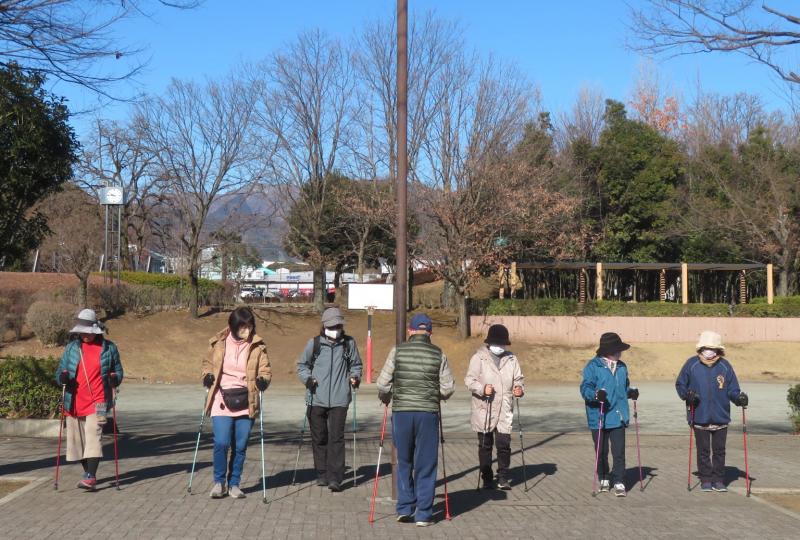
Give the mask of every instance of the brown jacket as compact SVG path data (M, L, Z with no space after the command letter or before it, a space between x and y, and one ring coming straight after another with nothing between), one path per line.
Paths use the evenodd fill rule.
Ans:
M250 346L246 369L250 418L255 418L259 412L258 393L255 383L256 377L263 377L269 382L271 378L271 370L265 342L257 335L253 335ZM214 384L207 394L205 413L209 415L215 394L219 389L225 351L225 343L230 330L226 328L215 336L209 341L209 351L202 363L202 371L201 378L210 373L214 375Z

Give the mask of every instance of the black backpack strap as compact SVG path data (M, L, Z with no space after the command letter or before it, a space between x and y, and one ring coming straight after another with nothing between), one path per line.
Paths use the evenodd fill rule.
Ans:
M310 370L313 371L314 365L320 353L321 349L321 337L318 335L314 337L313 344L313 350L311 360Z

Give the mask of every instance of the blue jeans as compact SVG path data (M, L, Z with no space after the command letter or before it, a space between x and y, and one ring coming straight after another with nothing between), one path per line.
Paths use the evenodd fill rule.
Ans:
M216 416L212 418L214 438L213 464L214 468L214 482L225 484L227 479L228 486L239 486L246 453L247 445L250 433L254 420L246 416L232 417ZM228 460L228 449L231 449L230 464Z
M392 418L392 431L393 443L397 451L397 469L398 473L397 486L398 498L396 509L398 515L415 515L416 521L430 521L432 517L437 473L439 436L438 425L439 418L437 413L429 412L394 412Z

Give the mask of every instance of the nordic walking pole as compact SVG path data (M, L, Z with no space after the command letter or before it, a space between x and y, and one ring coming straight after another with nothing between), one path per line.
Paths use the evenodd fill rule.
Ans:
M210 389L206 388L206 396L204 399L203 409L202 409L200 426L198 432L196 440L196 445L190 473L189 484L188 482L187 492L191 494L193 476L195 469L200 440L205 418L206 414L206 403L208 395L209 390Z
M637 400L633 400L634 414L633 414L635 423L636 437L637 454L639 471L640 481L640 491L644 491L643 476L642 466L641 461L640 446L639 429L638 417L637 404Z
M744 456L745 468L746 478L745 476L746 484L746 496L749 497L751 492L750 487L750 480L748 458L747 434L746 421L746 411L745 413L746 406L742 406L742 426L743 440Z
M357 483L357 464L356 466L357 458L356 442L357 422L357 392L356 388L352 388L353 400L353 466L353 486L356 487Z
M514 399L517 411L517 419L519 430L519 434L521 450L522 468L525 490L526 493L528 491L527 478L526 466L525 461L525 448L523 438L523 431L521 419L521 415L519 405L519 398L515 397Z
M439 425L442 459L442 464L444 484L445 512L445 519L450 521L451 517L449 507L449 497L447 483L446 461L445 456L445 441L443 433L443 422L441 410L441 401L439 404Z
M263 503L267 504L266 477L265 463L264 442L263 408L263 391L259 391L259 404L260 426L260 443L261 457L262 479L262 489L263 497L262 499Z
M117 430L116 412L117 396L117 390L115 386L112 390L113 396L112 421L113 423L114 454L115 468L115 480L116 490L120 490L119 479L119 464L118 453Z
M487 397L482 398L487 402L486 412L484 425L484 429L481 433L480 444L480 448L479 452L483 450L485 443L485 437L488 430L489 421L491 413L491 409L492 401ZM480 490L481 471L479 466L477 478L476 491ZM491 467L491 460L490 465Z
M65 419L64 403L66 387L66 384L62 384L62 391L60 405L60 418L58 442L55 473L54 489L58 490L59 475L60 469L60 460L62 437L62 432ZM61 373L67 373L66 370Z
M600 449L602 437L603 420L604 408L604 402L601 402L600 407L598 430L596 449L596 457L593 475L593 485L592 496L596 496L598 492L597 493L598 470Z
M382 424L379 447L375 479L371 500L369 517L368 519L370 524L374 523L374 518L375 502L378 491L379 476L385 433L386 424L388 416L388 405L384 405L384 414Z
M307 419L311 409L313 401L313 394L307 391L307 395L306 406L307 404L306 413L304 416L300 434L300 438L296 455L296 461L293 474L291 485L296 485L296 476L299 464L300 453L304 440L304 434L306 427Z
M691 482L692 460L694 421L695 414L695 410L694 405L690 405L690 434L689 457L689 463L687 477L687 491L691 491Z

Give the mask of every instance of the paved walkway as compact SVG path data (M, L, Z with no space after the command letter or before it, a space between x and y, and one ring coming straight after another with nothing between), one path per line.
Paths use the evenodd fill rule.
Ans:
M358 434L357 487L349 480L343 493L333 494L314 485L309 446L303 448L297 486L290 485L303 397L295 388L274 388L268 392L267 432L268 505L262 504L258 439L254 431L244 473L245 500L212 500L206 495L211 483L211 439L206 430L200 451L193 495L186 490L199 413L191 407L171 409L144 423L142 416L159 410L166 396L170 402L199 401L198 389L175 387L127 387L120 398L121 450L121 491L113 490L113 461L102 462L100 472L101 491L90 495L75 488L81 469L72 463L62 469L61 490L52 490L54 440L4 438L0 444L0 475L47 478L42 484L0 506L0 538L79 538L110 537L159 538L317 538L334 536L352 538L561 538L718 538L769 539L798 538L799 518L735 491L744 489L743 457L740 426L732 426L728 447L728 478L734 491L723 494L686 490L687 430L657 429L672 425L671 410L658 415L653 404L647 404L642 386L642 455L646 490L639 492L634 433L629 431L627 484L632 490L626 499L591 495L593 451L589 436L576 419L565 422L567 429L533 432L558 423L552 408L539 409L536 396L560 395L558 387L531 388L523 413L530 432L525 433L528 491L524 490L518 435L513 435L512 492L476 492L476 440L463 423L467 400L458 400L445 406L446 452L451 521L444 521L442 470L437 491L435 526L425 530L395 522L386 448L374 525L367 522L378 448L377 433L382 408L363 391L358 406L363 430ZM766 414L759 434L750 436L750 466L754 489L800 488L800 438L773 433L778 419ZM348 467L352 462L352 438L348 435ZM107 457L113 455L110 438L105 448ZM755 398L751 417L759 416ZM656 384L649 392L655 397L660 391ZM778 390L764 387L768 395ZM150 392L150 400L138 401Z

